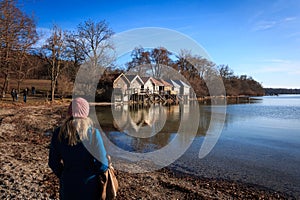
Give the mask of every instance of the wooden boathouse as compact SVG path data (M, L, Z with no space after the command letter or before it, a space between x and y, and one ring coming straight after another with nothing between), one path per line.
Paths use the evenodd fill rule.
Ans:
M156 103L158 102L166 104L178 103L181 101L188 101L190 96L190 86L186 83L181 80L170 80L156 79L152 77L141 77L138 75L126 75L122 73L114 80L113 87L114 91L112 97L114 102L129 103L139 103L143 104L150 103Z

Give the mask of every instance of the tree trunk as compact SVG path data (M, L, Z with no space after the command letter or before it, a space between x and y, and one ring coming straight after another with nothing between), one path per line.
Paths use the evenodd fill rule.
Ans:
M3 90L6 94L8 92L9 88L9 73L8 69L6 74L5 72L5 79L3 85Z
M51 80L51 102L55 101L54 100L55 94L55 80Z

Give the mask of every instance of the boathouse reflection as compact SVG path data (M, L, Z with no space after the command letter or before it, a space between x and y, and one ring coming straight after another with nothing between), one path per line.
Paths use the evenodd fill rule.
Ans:
M191 122L191 120L196 120L189 114L196 109L196 105L192 103L188 104L183 104L171 106L164 106L161 104L153 104L148 107L136 105L112 105L113 123L114 129L116 129L120 132L112 132L108 133L109 138L118 146L130 151L147 152L159 149L167 145L175 138L176 142L173 143L179 147L190 141L193 134L188 131L181 133L180 137L176 137L183 123L188 126ZM205 119L209 119L209 117L200 114L200 120L207 128L209 125L209 121L205 123ZM202 131L206 128L201 128L199 133L203 135Z
M129 135L134 137L141 138L148 138L153 136L157 133L162 130L163 127L166 120L167 112L166 107L159 104L153 104L149 107L141 107L137 105L131 105L133 106L125 105L118 105L114 106L112 110L114 118L114 125L119 131L124 132Z

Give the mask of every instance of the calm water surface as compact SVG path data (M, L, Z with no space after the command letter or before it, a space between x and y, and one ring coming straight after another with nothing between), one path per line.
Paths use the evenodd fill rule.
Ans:
M199 105L199 111L200 115L199 120L199 126L195 139L192 134L186 133L186 137L190 137L194 140L189 148L177 161L170 165L171 168L196 175L211 178L222 178L256 184L276 190L288 193L300 199L300 95L279 95L281 96L259 97L250 102L235 104L229 104L226 108L226 118L221 135L217 143L212 150L206 157L199 159L199 150L202 144L211 121L211 109L209 105ZM178 131L180 123L190 123L193 119L187 114L196 108L192 105L176 106L166 107L156 105L146 109L127 107L129 106L97 107L97 114L101 126L110 140L119 147L128 151L141 153L155 151L169 144L174 138ZM182 143L185 143L185 141L180 141L174 144ZM218 121L214 123L223 123Z

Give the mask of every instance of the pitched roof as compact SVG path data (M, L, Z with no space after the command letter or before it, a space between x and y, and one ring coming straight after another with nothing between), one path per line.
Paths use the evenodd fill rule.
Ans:
M159 86L163 86L165 85L158 80L152 77L151 76L151 80L155 85Z
M130 82L131 82L135 79L137 75L125 75Z
M158 80L165 86L173 87L172 86L172 84L171 84L166 81L162 79Z
M181 86L185 87L190 88L190 86L184 82L180 80L172 80Z
M139 75L126 75L128 74L124 75L128 80L130 84L135 80L139 80L137 81L141 83L139 84L144 84L143 80L141 79Z
M167 80L165 80L173 86L173 87L180 88L181 87L180 84L177 83L171 79Z
M141 78L145 85L145 83L151 78L149 77L141 77Z
M124 77L124 79L129 85L130 82L126 76L124 75L126 74L121 73L114 81L114 85L116 81L117 82L120 78Z

